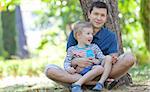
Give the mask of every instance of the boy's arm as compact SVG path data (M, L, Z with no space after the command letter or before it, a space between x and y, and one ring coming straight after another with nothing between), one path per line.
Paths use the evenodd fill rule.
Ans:
M88 61L91 61L87 58L74 58L71 63L72 66L74 67L78 66L81 67L85 67L91 65L92 65L92 63Z
M94 44L94 48L96 53L96 55L95 59L96 57L95 62L96 64L100 64L101 62L105 57L105 56L100 49L96 44Z
M94 64L100 64L100 63L99 59L93 58L95 59L89 59L89 63L90 62Z
M66 71L70 70L71 66L71 60L73 59L72 48L71 46L69 49L68 47L66 58L65 56L64 64L64 68Z

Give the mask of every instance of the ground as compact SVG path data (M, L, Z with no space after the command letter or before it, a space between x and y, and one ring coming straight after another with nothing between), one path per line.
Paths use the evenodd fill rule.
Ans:
M69 92L69 89L66 87L61 86L50 80L42 74L38 77L31 77L27 76L17 77L12 77L12 76L4 78L0 80L0 92ZM133 82L133 84L129 86L123 86L119 88L108 91L108 90L105 89L101 92L150 92L150 80L145 80L147 81L139 82ZM91 92L93 91L87 90L83 91L86 92Z

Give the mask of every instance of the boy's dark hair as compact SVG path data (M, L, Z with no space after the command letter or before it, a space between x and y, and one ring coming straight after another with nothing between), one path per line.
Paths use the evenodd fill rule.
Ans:
M107 15L108 13L108 8L106 4L106 3L100 1L96 1L92 3L89 9L90 14L91 13L94 7L99 8L105 8L107 11Z

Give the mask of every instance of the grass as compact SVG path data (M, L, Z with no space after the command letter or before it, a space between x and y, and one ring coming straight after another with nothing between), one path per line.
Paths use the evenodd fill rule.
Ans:
M23 60L18 60L20 59L14 60L0 61L0 78L6 77L9 76L22 76L26 75L31 76L39 76L42 72L43 74L44 69L47 64L55 64L59 66L63 67L63 60L64 56L62 55L58 55L58 57L56 57L53 59L49 60L49 58L35 58ZM146 65L137 65L135 66L129 71L133 79L133 81L141 81L150 79L150 65L148 64Z
M14 60L4 61L0 61L0 71L1 77L16 76L25 76L27 75L31 77L37 77L41 75L43 73L45 66L46 65L51 63L52 64L56 64L60 66L63 66L63 62L61 58L56 58L51 61L47 60L49 59L37 58L31 58L33 59L21 60ZM47 84L42 83L38 84L31 84L29 83L25 85L26 84L16 84L11 86L7 86L2 88L1 86L0 88L0 92L8 91L11 92L12 90L15 91L31 92L29 91L37 92L35 91L39 89L42 90L48 90L50 92L67 92L68 89L63 88L59 87L56 87L56 85L53 85L52 82L50 82ZM131 77L132 75L133 83L138 84L136 83L144 82L150 80L150 73L149 75L150 69L150 65L137 65L139 66L134 66L130 71ZM42 79L43 81L44 79L44 77L43 76ZM50 84L52 85L54 86L50 86ZM46 82L48 79L45 80ZM38 80L40 81L41 80L37 79ZM53 91L56 90L58 91ZM64 90L66 91L61 91ZM143 83L142 85L144 85Z
M50 60L47 58L35 58L23 60L14 60L0 61L0 78L6 77L9 76L22 76L26 75L31 76L39 76L42 72L43 74L44 69L47 64L55 64L59 66L63 67L63 60L64 56L62 54L61 56L55 57L55 58ZM129 71L133 79L133 81L141 81L150 79L150 65L148 64L146 65L137 65L135 66ZM59 58L60 57L62 58Z
M150 65L148 64L146 65L138 65L133 67L130 71L130 73L134 82L140 82L148 80L150 80Z

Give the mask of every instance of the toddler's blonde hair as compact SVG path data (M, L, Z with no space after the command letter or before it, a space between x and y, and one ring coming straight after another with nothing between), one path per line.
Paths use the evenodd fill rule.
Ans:
M85 28L93 28L92 24L89 22L79 22L77 23L76 23L73 30L74 37L77 41L77 34L78 32L82 33L84 27Z

